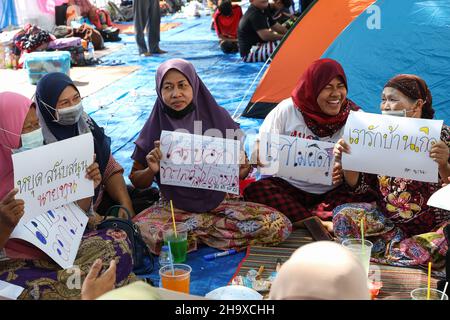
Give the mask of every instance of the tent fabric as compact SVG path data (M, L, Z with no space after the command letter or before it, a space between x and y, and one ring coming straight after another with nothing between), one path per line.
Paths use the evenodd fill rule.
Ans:
M295 26L284 39L257 88L250 102L242 115L246 117L264 118L271 109L284 99L288 97L302 73L313 61L319 58L342 31L358 16L368 7L376 1L372 0L330 0L328 1L316 1L299 19Z
M367 14L359 16L336 40L322 56L338 60L343 66L347 76L352 100L369 112L379 112L380 98L384 84L394 75L402 73L416 74L426 81L431 91L433 98L433 106L436 111L435 118L444 119L450 119L450 97L448 93L448 84L450 80L450 0L432 1L395 0L395 1L380 0L375 3L381 15L381 24L379 29L368 29L367 24Z
M16 10L14 0L1 0L0 3L0 29L2 29L6 27L11 25L16 27L18 23Z
M41 10L41 3L36 0L31 1L29 0L15 0L16 10L17 8L18 21L19 25L24 25L28 23L37 25L43 29L49 31L51 31L55 25L55 15L53 9L53 13L47 11L47 9L44 11ZM54 0L49 2L54 2ZM44 7L48 8L47 6Z

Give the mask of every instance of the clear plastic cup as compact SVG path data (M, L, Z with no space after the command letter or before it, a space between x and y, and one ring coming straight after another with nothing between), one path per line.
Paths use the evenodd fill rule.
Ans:
M181 263L186 261L188 243L187 239L188 233L187 226L183 223L177 222L176 225L176 234L175 234L172 223L163 225L163 235L164 245L170 245L170 249L175 263Z
M369 271L370 261L373 244L368 240L364 240L364 245L361 239L347 239L342 242L342 245L351 251L355 256L360 261L364 268L366 272L366 273L368 277Z
M181 292L189 294L190 282L190 276L192 269L189 265L183 264L173 264L173 270L171 265L167 265L160 268L159 273L161 279L161 283L162 287L169 290Z
M448 300L448 295L443 292L439 290L435 289L430 289L430 297L431 298L427 299L428 289L429 288L418 288L411 291L411 296L412 300L444 300Z

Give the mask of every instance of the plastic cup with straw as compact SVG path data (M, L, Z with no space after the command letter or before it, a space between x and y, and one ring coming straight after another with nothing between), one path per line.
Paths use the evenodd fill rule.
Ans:
M431 262L429 262L428 267L428 277L427 294L427 300L430 300L431 288L431 266L432 266Z

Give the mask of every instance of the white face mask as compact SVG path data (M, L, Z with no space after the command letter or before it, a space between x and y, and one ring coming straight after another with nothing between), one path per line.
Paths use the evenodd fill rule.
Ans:
M54 119L53 121L62 125L72 125L78 122L84 110L83 108L82 101L76 105L67 108L61 109L56 109L47 104L41 100L40 102L48 109L54 110L57 114L57 118L54 117L50 111L50 113Z
M402 117L406 117L406 115L407 111L404 109L402 110L383 110L381 111L382 115L386 115Z
M13 153L16 153L24 151L33 149L41 146L44 145L44 139L41 128L38 129L33 131L25 134L21 134L21 137L22 147L18 149L13 150Z
M83 112L83 106L81 101L80 103L74 106L62 109L57 109L58 116L58 120L56 122L62 125L72 125L78 122Z

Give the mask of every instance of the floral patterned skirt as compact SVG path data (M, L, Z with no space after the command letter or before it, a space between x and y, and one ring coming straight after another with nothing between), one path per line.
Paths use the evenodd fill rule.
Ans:
M73 300L80 299L81 287L85 277L96 259L101 258L103 261L104 268L108 268L109 264L112 259L116 259L117 264L116 281L116 287L120 287L136 280L132 272L133 266L132 255L130 247L130 243L124 231L102 230L86 232L83 236L73 268L63 270L54 262L34 260L12 260L0 261L0 280L23 287L25 289L18 299L45 299L64 300L68 299Z
M232 248L238 249L251 245L275 245L285 240L291 234L292 226L288 218L276 210L267 206L255 203L232 200L225 200L215 209L206 213L190 213L174 208L175 222L184 222L188 229L188 252L196 250L199 242L215 248L224 250ZM152 253L159 255L163 242L163 234L162 229L165 224L173 222L169 205L161 201L137 215L133 220L140 228L144 240Z
M374 204L364 203L349 203L337 207L333 212L333 225L335 236L340 240L351 238L356 239L361 238L359 219L362 213L365 217L366 221L370 221L373 226L380 223L386 227L373 233L366 234L366 238L373 243L372 256L371 261L377 263L386 264L396 266L409 266L428 267L428 262L432 262L433 269L439 269L443 267L445 263L445 258L448 248L448 244L443 231L444 228L449 222L443 224L429 232L408 237L404 232L378 210Z

